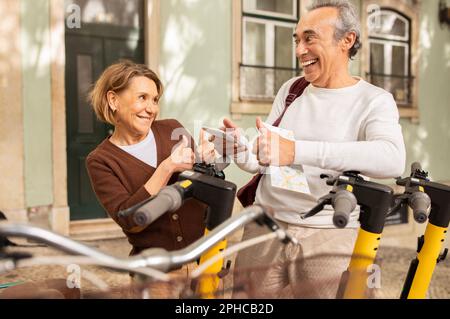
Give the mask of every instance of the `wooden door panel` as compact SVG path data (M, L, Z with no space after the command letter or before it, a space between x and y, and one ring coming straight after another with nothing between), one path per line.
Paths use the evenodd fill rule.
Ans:
M91 218L105 218L106 214L97 201L90 184L85 166L85 158L106 136L106 125L97 120L94 112L87 99L88 93L93 83L100 75L104 68L103 51L103 40L94 38L74 35L66 35L66 94L67 116L67 141L68 163L68 188L69 204L72 220Z
M137 39L120 39L116 37L94 36L91 29L91 35L77 35L73 31L66 33L66 94L68 179L68 195L71 218L73 220L99 218L105 218L107 214L98 202L92 189L85 166L85 159L90 152L107 137L112 127L97 120L92 108L87 99L87 95L92 86L106 67L123 58L129 59L137 63L144 63L144 42Z

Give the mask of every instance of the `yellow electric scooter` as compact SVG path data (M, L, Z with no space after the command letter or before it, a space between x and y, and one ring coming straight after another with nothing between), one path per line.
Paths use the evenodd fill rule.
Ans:
M368 270L370 266L374 264L385 222L386 217L390 210L393 200L393 190L388 186L364 180L357 171L346 172L336 178L331 177L323 174L321 178L327 178L327 184L333 187L332 191L327 195L319 199L319 204L301 218L307 218L316 214L322 210L325 205L332 205L334 209L333 223L338 228L344 228L348 223L350 214L355 208L357 204L360 206L360 227L348 269L343 273L337 294L337 298L354 299L362 299L368 297L368 288L367 281L369 274Z
M213 165L197 164L194 168L195 171L186 171L180 174L179 179L193 182L192 193L192 197L206 204L208 208L206 223L205 236L218 226L231 217L236 193L236 185L227 181L223 180L225 177L222 172L216 171ZM230 260L225 266L222 258L207 268L199 282L197 288L197 294L203 298L214 298L215 294L219 287L220 279L228 273L231 265ZM200 265L227 248L227 240L224 239L200 257L199 263Z
M445 185L432 182L428 179L428 173L423 171L419 163L413 163L411 170L411 176L407 178L397 180L397 184L405 187L404 199L400 203L396 205L397 209L406 202L420 206L422 216L421 220L425 221L427 212L431 201L431 210L428 217L428 223L426 229L425 234L419 238L418 243L417 257L411 262L407 277L401 295L400 299L424 299L428 290L436 264L445 259L448 252L448 248L441 254L442 247L447 233L450 221L450 187Z
M236 185L230 182L224 180L225 177L222 171L217 171L214 165L202 164L195 164L193 170L185 171L180 174L178 182L162 189L158 195L147 200L126 210L119 212L119 217L124 225L129 229L134 229L139 231L145 228L162 215L168 212L174 211L180 208L184 201L190 198L194 198L207 205L206 225L205 236L215 228L231 217L236 191ZM221 259L215 263L208 267L199 281L197 287L197 294L203 298L213 298L218 290L221 277L227 274L230 267L230 261L224 266L224 261ZM199 262L200 264L219 253L227 247L227 240L224 239L201 256Z

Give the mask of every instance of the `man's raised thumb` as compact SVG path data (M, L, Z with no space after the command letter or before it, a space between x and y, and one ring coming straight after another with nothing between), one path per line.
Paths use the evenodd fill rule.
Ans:
M256 120L256 128L259 130L266 128L265 127L263 124L263 123L260 118L261 117L257 117Z

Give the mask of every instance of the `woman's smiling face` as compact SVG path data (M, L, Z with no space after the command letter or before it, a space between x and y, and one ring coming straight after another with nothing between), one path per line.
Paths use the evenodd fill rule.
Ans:
M153 122L156 118L159 112L159 100L160 96L154 81L144 76L139 76L132 79L126 89L117 94L115 118L116 122L115 130L123 137L130 139L139 141L146 137L150 129Z

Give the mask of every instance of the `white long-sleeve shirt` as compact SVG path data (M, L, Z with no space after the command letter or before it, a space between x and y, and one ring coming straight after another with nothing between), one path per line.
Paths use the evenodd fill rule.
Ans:
M272 187L270 175L263 175L256 193L256 203L273 207L278 219L290 223L319 228L334 228L332 221L332 208L328 205L325 210L315 216L305 220L301 220L298 213L307 211L317 204L317 200L330 191L331 187L326 185L325 181L320 179L320 174L329 174L335 176L345 171L352 170L360 171L363 175L374 178L394 178L402 175L405 167L405 147L396 104L390 93L359 78L359 83L349 87L338 89L328 89L318 88L310 84L301 96L294 101L288 109L278 127L293 131L295 138L295 157L294 164L302 167L311 191L310 195ZM270 115L265 122L272 125L283 112L286 97L292 84L298 78L294 78L285 83L277 93ZM239 154L235 163L242 169L252 173L260 171L256 156L252 154ZM349 227L358 227L359 209L351 214ZM247 156L247 163L242 163L242 156Z
M150 166L156 168L157 166L157 148L155 138L152 130L150 129L147 137L140 142L136 144L132 145L122 146L117 145L117 146L131 155L144 162Z

